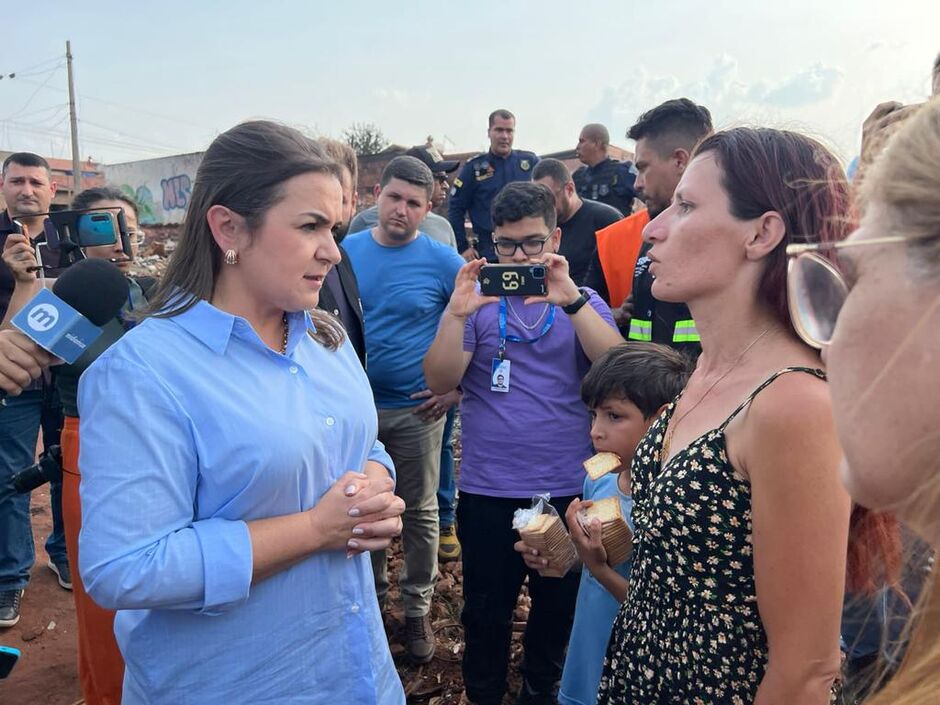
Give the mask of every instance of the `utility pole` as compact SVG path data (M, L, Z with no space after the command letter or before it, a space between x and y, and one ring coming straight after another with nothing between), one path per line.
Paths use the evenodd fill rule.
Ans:
M70 47L70 41L66 41L66 47L68 82L70 120L73 174L73 189L72 198L81 191L81 168L79 152L76 106L75 98L74 81L72 65L72 55Z

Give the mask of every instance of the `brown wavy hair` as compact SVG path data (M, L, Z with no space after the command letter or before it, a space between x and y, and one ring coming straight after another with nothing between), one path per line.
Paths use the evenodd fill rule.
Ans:
M253 233L260 227L268 210L283 198L283 184L294 177L310 173L328 174L340 181L340 167L327 156L322 147L296 130L270 121L249 121L240 124L219 135L208 148L198 169L187 213L182 227L178 244L170 259L167 270L142 316L171 317L187 311L200 300L210 301L225 257L208 227L207 214L212 206L223 205L245 218L249 230ZM314 310L309 312L316 329L310 336L332 350L338 349L345 337L341 325L325 311Z
M757 299L772 312L779 323L796 335L790 316L786 284L788 263L785 250L791 243L834 242L843 240L853 231L857 220L848 182L840 162L830 150L817 140L795 132L768 128L735 128L707 136L696 148L694 156L711 153L717 161L723 190L728 194L732 216L741 220L751 220L771 211L778 213L785 224L785 236L766 259L765 270L757 289ZM873 512L857 505L852 511L847 552L847 588L855 592L868 593L895 582L900 569L902 551L898 524L892 515Z
M854 229L855 221L848 182L840 162L822 143L796 132L766 128L735 128L707 136L696 148L693 157L712 152L719 167L722 185L729 198L732 216L741 220L755 219L770 211L778 213L785 223L786 235L767 258L766 268L757 292L758 299L772 311L780 323L795 334L789 314L786 283L787 269L786 246L794 243L840 241Z

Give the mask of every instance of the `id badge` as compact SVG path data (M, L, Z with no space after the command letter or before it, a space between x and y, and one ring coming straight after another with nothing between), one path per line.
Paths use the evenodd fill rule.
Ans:
M491 391L495 392L508 393L510 389L511 360L495 358L492 360L491 373Z

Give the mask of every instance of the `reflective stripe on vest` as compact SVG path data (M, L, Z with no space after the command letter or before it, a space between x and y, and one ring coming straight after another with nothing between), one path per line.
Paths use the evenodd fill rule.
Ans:
M635 319L631 319L628 335L628 339L648 342L652 341L652 321L646 320Z
M683 343L700 342L700 337L696 331L695 320L687 320L677 321L675 325L673 338L672 339L673 343Z

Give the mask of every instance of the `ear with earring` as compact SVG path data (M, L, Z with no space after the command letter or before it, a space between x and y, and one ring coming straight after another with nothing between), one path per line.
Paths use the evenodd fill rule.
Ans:
M228 249L224 255L224 260L225 264L230 265L235 265L239 263L239 256L237 252L233 249Z

